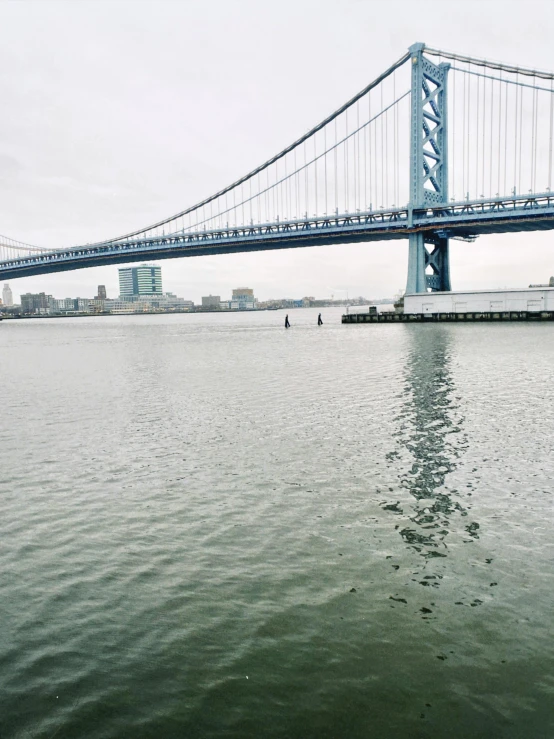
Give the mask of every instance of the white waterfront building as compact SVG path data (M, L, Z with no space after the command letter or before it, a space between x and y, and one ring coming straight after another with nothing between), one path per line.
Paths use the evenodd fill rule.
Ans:
M481 290L458 292L432 292L413 294L405 294L404 299L404 314L467 313L494 313L512 311L525 311L529 312L554 311L554 288L536 288L492 290Z

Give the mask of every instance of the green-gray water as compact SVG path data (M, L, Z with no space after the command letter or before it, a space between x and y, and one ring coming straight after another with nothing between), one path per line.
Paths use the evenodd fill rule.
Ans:
M509 738L554 736L553 544L552 519L554 465L554 327L547 325L399 325L341 326L338 311L323 310L324 326L317 328L317 310L291 311L291 329L285 332L283 312L19 321L0 323L0 736L5 739L260 737L307 738Z

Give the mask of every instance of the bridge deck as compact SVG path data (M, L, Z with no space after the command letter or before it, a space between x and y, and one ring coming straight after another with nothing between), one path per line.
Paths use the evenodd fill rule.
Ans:
M398 239L405 239L412 233L420 231L443 234L451 238L471 238L483 234L545 230L554 229L554 196L549 193L536 196L460 203L411 212L406 208L365 213L346 214L328 217L235 227L205 232L179 233L98 244L29 255L21 258L0 262L0 280L107 265L141 261L145 259L163 259L231 253Z

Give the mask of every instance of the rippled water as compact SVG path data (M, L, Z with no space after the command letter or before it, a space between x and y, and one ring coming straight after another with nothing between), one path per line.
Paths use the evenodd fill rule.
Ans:
M554 462L554 325L340 325L340 312L324 310L324 326L317 328L317 310L291 311L291 330L283 330L284 313L120 317L2 322L0 326L0 737L11 737L349 737L554 737L553 543L552 528Z

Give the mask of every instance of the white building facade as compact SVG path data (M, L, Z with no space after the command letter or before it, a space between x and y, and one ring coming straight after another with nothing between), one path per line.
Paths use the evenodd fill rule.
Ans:
M524 311L529 312L554 311L554 288L541 288L456 292L435 292L404 295L404 313L409 314L468 313L497 313L511 311Z

